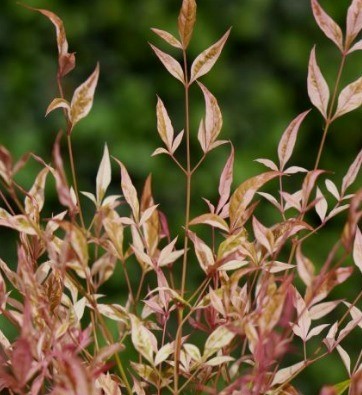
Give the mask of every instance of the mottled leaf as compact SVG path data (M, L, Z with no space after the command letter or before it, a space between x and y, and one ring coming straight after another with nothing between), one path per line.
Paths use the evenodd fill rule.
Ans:
M297 373L302 370L305 365L305 361L302 361L288 367L279 370L275 375L272 382L272 386L279 384L285 383Z
M45 116L47 116L49 113L58 108L64 108L66 111L68 118L70 117L70 104L67 100L60 98L55 98L50 104L47 109L46 112Z
M285 130L278 146L278 155L280 163L280 170L283 170L285 165L291 156L294 148L298 131L302 122L310 110L309 110L302 113L295 118L288 126L286 130Z
M49 168L43 168L37 176L33 185L25 199L25 212L33 218L42 210L44 203L44 191L46 179L49 172Z
M341 116L358 108L362 105L362 76L359 79L346 86L341 92L338 98L338 103L336 111L333 117L335 119Z
M98 171L96 179L96 192L97 200L98 204L100 204L111 181L111 167L109 153L107 145L105 143L103 155Z
M166 31L160 29L154 28L151 29L151 30L169 44L174 47L182 49L182 45L179 40L176 39L173 35Z
M192 36L193 30L196 20L196 14L197 6L195 0L183 0L182 6L178 18L178 28L180 36L182 43L183 49L186 49L189 43Z
M132 314L129 315L131 322L131 336L132 342L137 351L149 362L153 365L154 344L151 338L151 333L142 323L137 317Z
M317 0L311 0L311 3L314 16L317 23L326 36L334 42L340 50L343 53L343 34L341 29L338 25L322 8Z
M83 118L88 115L92 107L94 95L98 80L99 76L99 63L97 63L96 68L87 80L78 87L75 91L73 95L71 103L70 116L70 120L73 126Z
M155 363L154 361L155 366L156 366L163 362L168 358L170 354L174 352L174 347L176 346L172 343L168 343L163 346L160 349L157 353L155 357Z
M216 213L219 213L222 208L227 202L229 200L232 181L233 181L233 175L234 153L234 148L231 144L231 151L226 163L224 167L220 178L218 190L220 197L219 201L217 206Z
M308 76L307 80L308 94L310 99L312 103L321 113L326 120L327 118L327 112L330 95L329 88L327 83L323 76L319 67L317 63L315 52L315 47L313 47L310 56L308 70Z
M156 47L154 45L150 44L151 47L157 56L171 75L183 83L185 82L184 77L184 73L181 66L179 62L170 55L162 51Z
M190 221L189 225L203 224L207 224L213 227L218 228L224 231L228 232L229 228L225 220L224 220L219 216L215 214L209 213L198 216L191 221Z
M346 174L343 178L342 183L342 192L343 196L348 187L352 185L356 178L360 170L362 163L362 150L361 150L349 168Z
M161 99L158 97L156 109L157 119L157 126L158 132L162 140L165 144L169 152L172 150L172 145L174 133L174 130L170 119L166 109Z
M206 365L214 367L217 366L219 366L224 363L230 362L235 360L235 358L228 356L224 355L226 356L219 356L212 358L206 362Z
M200 266L205 273L208 273L210 268L214 265L215 262L212 250L199 238L197 236L194 232L189 231L188 234L189 238L191 239L194 244L195 250L196 255L199 262Z
M209 72L216 62L221 53L221 52L230 33L230 28L223 36L221 39L201 53L194 61L191 67L191 77L190 84L197 79Z
M348 10L346 24L346 47L348 48L359 33L362 28L362 0L353 0Z
M226 326L219 326L211 333L206 341L205 346L203 358L208 359L211 355L230 344L230 343L235 336L235 333L231 332Z

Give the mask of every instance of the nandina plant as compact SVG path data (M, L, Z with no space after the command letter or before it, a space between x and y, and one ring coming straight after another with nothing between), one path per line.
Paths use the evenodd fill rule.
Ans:
M124 163L112 156L120 171L121 187L119 195L106 195L111 179L111 158L106 144L95 180L95 192L84 192L77 182L77 164L71 149L77 123L90 112L100 71L98 63L89 78L76 89L70 101L63 94L63 79L75 68L75 53L70 53L62 20L49 10L31 9L46 16L55 25L58 50L57 97L50 104L46 113L62 108L67 126L56 135L53 151L53 162L49 164L35 154L26 155L16 163L5 146L0 148L1 201L0 224L17 232L17 266L14 271L0 258L0 306L2 318L12 325L17 336L9 340L0 329L0 390L10 394L105 394L109 395L126 394L299 394L295 378L315 363L333 353L339 356L345 379L342 383L326 382L324 388L315 388L321 395L362 394L361 344L354 355L349 355L344 342L358 340L362 326L361 293L336 299L331 292L351 276L361 279L362 263L362 235L358 225L361 215L362 189L351 189L361 167L362 151L346 169L341 185L336 185L331 174L321 168L323 152L335 120L362 106L362 77L340 88L340 82L346 59L351 53L362 49L362 41L356 40L362 28L362 0L353 0L348 8L345 33L315 0L311 1L314 17L323 34L334 43L341 56L336 82L329 87L318 64L315 46L310 53L307 88L313 107L295 117L285 129L276 148L277 160L257 159L266 169L232 189L234 149L229 141L219 140L222 124L222 114L216 98L200 80L210 72L227 42L230 31L190 62L188 48L197 18L195 0L183 0L178 18L178 38L165 30L152 29L165 43L179 50L180 61L152 44L152 49L166 69L184 87L184 130L176 132L163 100L157 96L157 130L163 144L152 155L166 155L185 178L185 220L175 229L169 229L166 212L154 200L149 176L142 192L138 193ZM206 211L193 218L191 213L194 176L211 151L226 143L231 150L220 176L217 202L206 201ZM308 169L290 163L300 129L314 109L320 112L323 122L320 145L313 168ZM329 251L323 264L314 265L305 252L305 240L319 237L337 216L344 220L338 240L330 240ZM128 289L126 303L111 303L103 285L120 266ZM190 121L189 89L200 89L205 101L205 114L196 132ZM35 160L41 168L29 191L19 185L14 176L29 160ZM50 218L43 217L42 210L46 202L45 188L49 178L53 178L59 202L58 211ZM261 205L270 205L275 211L276 222L268 225L258 214ZM83 212L84 199L89 199L95 208L90 219ZM64 165L61 146L65 139L70 163ZM190 151L190 141L198 137L200 153ZM197 285L187 280L194 271L200 272ZM139 277L129 275L131 265L139 267ZM285 180L297 176L294 190ZM267 182L278 187L262 191Z

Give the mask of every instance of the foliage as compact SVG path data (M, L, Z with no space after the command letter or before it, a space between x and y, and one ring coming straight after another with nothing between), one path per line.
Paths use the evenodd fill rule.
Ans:
M337 185L320 164L327 137L335 120L360 107L362 103L362 77L339 88L347 56L362 49L358 36L362 28L362 0L353 0L348 8L345 33L315 0L311 1L314 17L322 32L337 46L341 58L337 79L330 89L317 61L316 48L311 49L307 83L310 101L321 114L324 124L317 157L311 169L289 164L302 126L308 120L309 109L293 119L282 134L277 149L278 163L264 157L256 160L267 169L232 189L235 150L230 141L218 139L224 122L218 101L200 79L213 68L227 42L231 30L189 62L187 52L197 18L196 0L183 0L178 19L178 38L163 29L151 29L161 39L179 51L181 60L151 44L152 49L168 72L182 84L184 92L185 129L176 132L164 101L158 96L156 105L157 131L163 143L152 155L167 155L185 177L185 218L182 230L170 229L167 215L153 199L150 175L140 196L124 163L113 157L121 176L121 195L106 195L111 182L111 158L106 144L95 181L95 193L79 190L72 141L76 124L90 113L100 72L98 62L93 72L74 92L70 101L64 97L63 80L75 67L75 54L70 52L62 19L50 11L30 8L46 17L55 25L58 51L57 83L60 95L49 104L46 114L62 108L67 128L57 134L52 151L53 161L49 164L35 154L26 154L16 163L4 145L0 147L1 198L0 225L17 233L17 266L15 270L0 258L0 306L2 316L17 329L18 337L9 340L0 330L0 389L14 394L164 394L201 393L218 394L297 394L296 377L311 365L335 352L346 369L346 379L339 383L326 383L319 394L360 394L362 385L361 349L355 361L343 345L362 328L362 313L358 306L362 293L335 299L333 290L352 276L362 276L362 236L360 228L362 189L351 191L362 164L362 150L348 167L341 184ZM220 174L217 203L205 199L207 211L191 219L192 189L196 174L210 152L222 145L230 145L230 153ZM307 242L327 230L333 218L347 216L337 241L329 240L329 254L320 268L305 254ZM205 103L205 115L200 121L197 136L201 151L197 158L191 150L192 134L190 88L200 89ZM127 301L116 303L103 292L103 284L119 273L119 267L128 290ZM41 168L28 191L16 181L16 176L29 161L35 161ZM43 216L47 186L51 177L58 197L60 209L49 218ZM276 212L274 224L266 224L257 212L263 204ZM66 139L71 177L69 182L61 150ZM84 215L84 199L91 200L94 209L91 219ZM189 282L190 272L197 272L199 281L195 289ZM297 187L290 189L286 178L295 178ZM130 275L136 265L140 276ZM274 188L261 191L271 184Z

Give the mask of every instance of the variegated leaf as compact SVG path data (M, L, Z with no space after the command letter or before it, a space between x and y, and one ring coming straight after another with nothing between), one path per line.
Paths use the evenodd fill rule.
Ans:
M178 18L178 28L184 51L186 49L189 43L192 36L193 30L196 20L196 14L197 6L195 0L183 0L181 9Z
M326 120L327 118L327 112L330 95L329 88L327 83L323 76L319 67L317 63L315 52L315 47L313 47L310 56L309 62L307 84L309 97L312 103L321 113Z
M314 16L317 23L326 36L334 42L340 50L343 53L343 34L341 29L338 25L322 8L317 0L311 0L311 3Z
M157 56L171 75L180 81L184 84L185 80L184 77L184 73L181 66L179 62L170 55L162 51L156 47L154 45L150 44L151 47Z
M70 115L70 104L67 100L60 98L55 98L49 105L46 111L45 117L46 116L49 114L49 113L58 108L64 108L66 111L67 116L69 119Z
M333 117L335 119L341 116L358 108L362 105L362 76L360 78L346 86L339 95L338 99L338 103L336 111Z
M211 355L230 344L234 337L235 337L235 333L231 332L226 326L219 326L211 333L206 341L205 346L203 358L208 359Z
M172 146L174 135L174 130L170 119L166 109L162 100L158 97L156 109L157 119L157 126L158 132L162 140L165 144L169 152L172 150Z
M348 9L346 25L346 43L347 49L362 29L362 0L353 0L349 8Z
M191 77L190 84L202 76L208 73L212 67L213 67L221 53L222 50L230 33L230 28L222 37L221 39L211 46L202 52L194 61L191 67Z
M353 251L353 258L356 265L360 270L362 273L362 234L358 226L357 228L354 242Z
M87 116L92 108L94 95L98 80L99 76L99 63L97 63L96 68L87 80L83 83L75 90L71 103L70 116L70 120L73 126L83 118Z
M302 370L306 362L302 361L288 367L279 370L275 375L272 382L272 386L279 384L285 383L286 382L297 373Z
M33 185L25 199L25 212L33 218L42 210L44 203L44 191L46 179L49 172L49 168L43 168L37 176L35 181Z
M229 199L231 186L233 179L233 175L234 153L234 148L231 144L231 151L227 161L224 167L220 178L218 190L220 197L216 210L216 213L219 213L220 211L225 205Z
M213 266L215 262L212 250L199 238L197 236L194 232L189 231L188 234L189 238L191 239L194 244L195 250L196 255L199 262L200 266L205 273L208 273L210 268Z
M182 45L179 40L176 39L173 35L166 31L160 29L154 28L151 29L151 30L169 44L174 47L182 49Z
M346 174L343 178L342 183L342 195L344 195L346 191L354 182L359 172L362 165L362 149L358 154L353 162L349 168Z
M105 143L103 155L97 174L96 179L96 191L97 203L100 204L111 181L111 167L109 153L107 145Z
M154 344L151 338L151 333L142 323L139 318L132 314L130 314L129 317L131 321L131 336L132 342L137 351L149 362L153 365Z
M228 232L229 228L225 220L224 220L219 216L215 214L209 213L198 216L191 221L190 221L189 225L203 224L207 224L213 227L218 228L224 231Z

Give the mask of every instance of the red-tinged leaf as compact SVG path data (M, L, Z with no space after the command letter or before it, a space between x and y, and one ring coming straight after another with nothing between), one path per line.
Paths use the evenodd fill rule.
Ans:
M266 183L280 174L275 171L269 171L253 177L247 180L240 185L235 191L232 195L230 199L230 204L229 211L231 223L233 226L237 223L239 218L246 209L249 204L253 198L256 192Z
M307 336L311 325L311 318L305 302L301 295L300 295L298 291L295 291L295 299L294 304L296 308L297 311L298 323L297 325L293 325L293 332L298 336L305 342L307 340Z
M359 33L362 28L362 0L353 0L348 10L346 24L346 47L348 48Z
M326 178L325 183L326 187L329 192L338 200L336 201L340 200L340 195L336 186L331 180L327 179Z
M315 208L318 215L321 221L323 222L325 218L328 207L327 201L326 200L320 189L317 186L316 196L317 204L316 202Z
M153 152L151 156L157 156L155 155L165 154L169 155L169 151L164 148L160 148L162 147L158 148Z
M59 74L62 78L75 68L76 61L75 57L75 53L67 53L59 56Z
M287 270L293 269L295 266L296 265L289 264L282 262L277 261L273 261L272 264L268 265L265 266L268 272L272 273L272 274L281 272Z
M362 329L362 311L348 302L344 302L344 303L348 308L351 316L353 320L359 322L358 326Z
M219 57L229 35L231 29L229 29L222 37L221 39L207 49L202 52L194 61L191 67L191 77L190 84L202 76L208 73L214 65Z
M326 120L327 118L327 112L330 95L329 89L326 81L325 80L317 63L315 52L315 47L313 47L310 56L309 62L307 83L308 89L308 94L310 99L312 103L321 113Z
M68 119L70 116L70 104L67 100L60 98L55 98L50 104L47 109L46 112L45 116L47 116L49 113L58 108L64 108L66 111Z
M273 251L273 247L271 243L271 239L272 235L269 229L264 226L253 216L252 221L253 231L256 239L260 245L264 246L271 255Z
M338 99L338 103L337 107L336 112L333 117L333 120L341 116L358 108L362 105L362 76L359 79L346 86L339 95Z
M33 185L25 199L25 212L32 218L36 218L36 217L42 209L44 204L44 190L47 176L49 172L49 168L44 168L37 176L35 181Z
M107 374L102 373L96 380L96 387L102 390L103 395L122 395L119 385L115 380L113 380L109 372L105 373Z
M201 129L199 129L199 133L204 133L203 137L199 136L199 141L201 137L203 141L201 145L205 153L212 149L211 148L212 145L216 140L221 130L222 126L222 115L216 99L206 87L202 84L198 83L203 93L205 101L206 112L204 120L202 123Z
M217 206L216 213L219 213L229 199L230 195L231 186L233 179L233 175L234 153L234 148L231 144L231 151L227 161L224 167L220 178L218 190L220 197L219 201Z
M195 0L183 0L182 6L178 18L178 27L179 33L181 40L183 49L186 49L190 41L192 36L193 30L196 20L196 14L197 6Z
M182 45L180 41L173 36L173 35L166 31L159 29L155 28L151 28L151 30L165 41L172 46L177 48L182 49Z
M231 332L226 326L219 326L211 333L206 341L205 346L203 357L206 360L213 354L230 344L234 337L235 337L235 333Z
M284 170L284 173L287 174L293 174L303 172L308 172L308 170L304 168L297 166L292 166Z
M78 87L75 91L72 98L71 105L70 116L70 120L73 126L83 118L87 116L92 108L94 95L98 80L99 76L99 63L97 63L96 68L87 80Z
M342 183L342 195L344 195L349 186L351 186L355 180L360 170L362 163L362 150L361 150L349 168L346 174L343 178Z
M282 208L280 204L276 199L275 197L268 193L260 192L258 192L258 195L262 196L272 204L280 211L282 211Z
M326 346L329 352L331 352L333 349L336 343L336 342L335 338L338 330L338 322L335 322L330 328L328 333L326 337L323 341L323 342Z
M288 367L279 370L275 375L272 382L272 386L279 384L285 383L286 382L296 374L303 370L305 363L306 362L302 361Z
M30 370L33 358L32 355L31 346L28 341L28 340L24 338L20 338L14 344L11 358L12 366L14 374L19 383L21 389L23 388L27 381L28 377L27 377Z
M298 191L293 194L290 194L286 192L282 192L281 194L283 198L286 203L284 209L285 211L289 209L290 208L294 208L298 211L301 212L302 209L301 206L302 191Z
M312 320L317 320L324 317L325 316L335 309L341 301L342 300L335 300L337 301L326 302L320 303L311 307L309 310L310 315Z
M174 240L161 250L158 260L158 266L160 267L168 265L175 262L176 260L184 254L184 250L182 249L183 250L174 251L174 247L177 240L177 236Z
M325 328L329 326L329 324L322 324L320 325L315 327L311 330L309 332L306 340L308 341L309 340L313 337L319 335Z
M157 105L156 109L157 117L157 126L158 132L162 140L165 144L168 150L171 151L174 137L174 129L166 109L161 99L158 97Z
M351 374L351 361L349 356L347 352L339 345L337 345L337 350L346 368L349 375Z
M103 199L107 189L111 181L111 167L109 153L108 149L107 144L105 144L102 159L97 173L96 182L96 195L98 204L100 204Z
M219 216L215 214L209 213L198 216L191 221L190 221L189 225L206 224L207 224L213 227L218 228L228 233L229 229L229 228L225 220L224 220Z
M314 266L313 264L310 259L309 259L303 255L301 249L300 245L299 244L297 250L296 254L297 266L298 273L300 277L306 286L309 287L312 283L314 279L315 275L314 276L315 270Z
M278 171L278 167L277 166L274 162L269 159L261 158L257 159L255 161L262 164L268 168L272 170Z
M340 206L339 206L335 208L327 215L326 220L326 221L329 220L340 213L348 209L350 205L348 204Z
M188 234L189 237L194 244L195 250L196 255L199 262L200 266L205 273L209 273L209 269L214 266L215 262L212 250L199 238L197 236L194 232L189 231Z
M150 45L151 47L157 56L171 75L180 81L184 84L185 83L184 74L184 73L181 66L179 62L170 55L162 51L156 47L151 44Z
M176 151L180 144L182 140L184 134L184 130L182 130L175 138L172 144L171 152L172 154Z
M309 172L308 173L303 181L302 192L302 204L303 208L306 208L307 206L310 195L315 185L317 179L319 175L320 175L325 172L322 170L314 170Z
M343 34L341 29L335 21L324 11L320 5L317 0L311 0L311 3L314 16L317 23L326 36L334 42L340 50L343 53Z
M115 158L121 169L121 185L124 197L127 202L131 208L135 221L138 222L139 218L139 203L137 195L137 192L131 180L126 168L123 164L122 162Z
M359 228L357 227L354 243L353 250L353 258L356 265L360 270L362 273L362 234Z
M150 218L155 212L157 208L159 205L157 204L147 208L142 214L139 222L139 226L143 226Z
M354 44L349 50L347 53L348 54L349 54L356 51L361 50L362 50L362 40L360 40Z
M306 116L310 111L309 110L302 113L295 118L288 126L284 132L282 137L278 146L278 155L280 163L280 170L283 170L285 165L290 158L292 154L295 144L298 132L301 124Z
M211 288L210 287L209 295L210 301L213 308L217 311L223 316L227 315L226 314L226 313L223 302L217 291L215 291Z
M150 256L147 254L145 252L134 245L132 247L133 252L134 252L137 259L140 264L143 265L145 264L149 266L148 270L149 269L151 269L155 266Z

